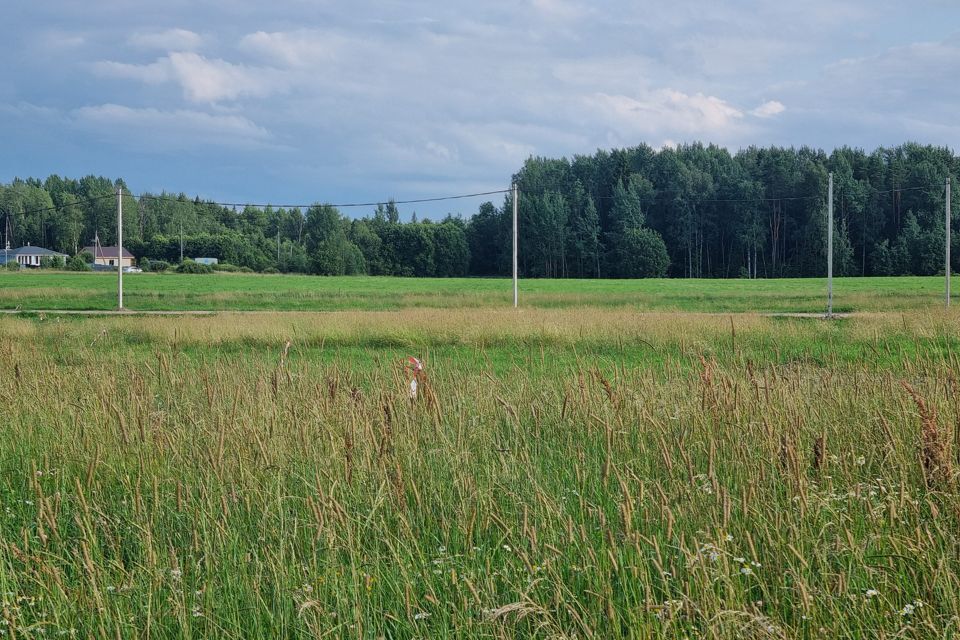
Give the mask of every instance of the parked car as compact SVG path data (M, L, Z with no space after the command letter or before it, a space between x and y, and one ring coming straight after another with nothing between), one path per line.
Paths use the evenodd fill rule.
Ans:
M142 273L142 269L138 267L132 266L128 266L130 267L124 267L123 270L124 273Z

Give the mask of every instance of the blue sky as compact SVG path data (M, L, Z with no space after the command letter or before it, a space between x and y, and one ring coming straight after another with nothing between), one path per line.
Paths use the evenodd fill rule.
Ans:
M229 202L309 203L406 199L501 189L527 156L565 156L645 142L655 147L699 140L737 149L748 145L877 146L912 140L960 149L960 3L946 0L890 0L778 2L692 0L588 3L571 0L404 2L117 0L6 0L0 54L0 183L27 176L98 174L124 178L134 191L176 191ZM448 211L472 213L478 201L402 207L435 217Z

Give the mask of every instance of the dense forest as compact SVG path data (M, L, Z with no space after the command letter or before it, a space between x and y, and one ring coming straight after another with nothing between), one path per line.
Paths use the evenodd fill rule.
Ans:
M694 144L657 150L645 145L566 159L530 158L512 179L519 185L520 271L522 277L772 277L824 275L828 173L834 173L835 229L834 264L837 275L934 274L943 270L945 179L960 174L960 158L946 148L909 144L867 152L843 147L830 154L809 148L748 148L732 154L724 148ZM175 263L185 257L215 257L224 262L258 271L419 276L509 275L512 202L509 192L499 207L487 201L468 217L450 215L439 221L402 221L395 203L379 205L363 217L349 218L331 205L318 204L307 208L229 207L180 195L148 193L124 198L124 245L140 259ZM78 180L52 176L0 184L0 208L12 247L31 243L74 255L97 235L105 246L116 242L116 189L126 183L92 175ZM954 237L954 270L960 265L960 247Z

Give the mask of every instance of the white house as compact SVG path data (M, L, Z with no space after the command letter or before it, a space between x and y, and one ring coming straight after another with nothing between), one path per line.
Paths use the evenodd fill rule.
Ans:
M57 252L41 247L28 245L14 249L5 249L0 252L0 264L5 264L14 260L22 267L39 267L42 258L50 258L59 257L65 260L69 257L65 254Z

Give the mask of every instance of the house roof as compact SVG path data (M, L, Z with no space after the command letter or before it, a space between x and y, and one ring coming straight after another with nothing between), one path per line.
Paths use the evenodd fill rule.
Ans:
M24 246L8 250L7 255L11 256L28 255L51 256L56 256L67 257L67 255L65 254L41 247L35 246ZM0 250L0 254L2 254L3 250Z
M118 254L118 247L114 246L102 246L98 247L89 246L84 247L83 251L88 252L98 258L116 259ZM122 251L123 258L135 258L125 247Z

